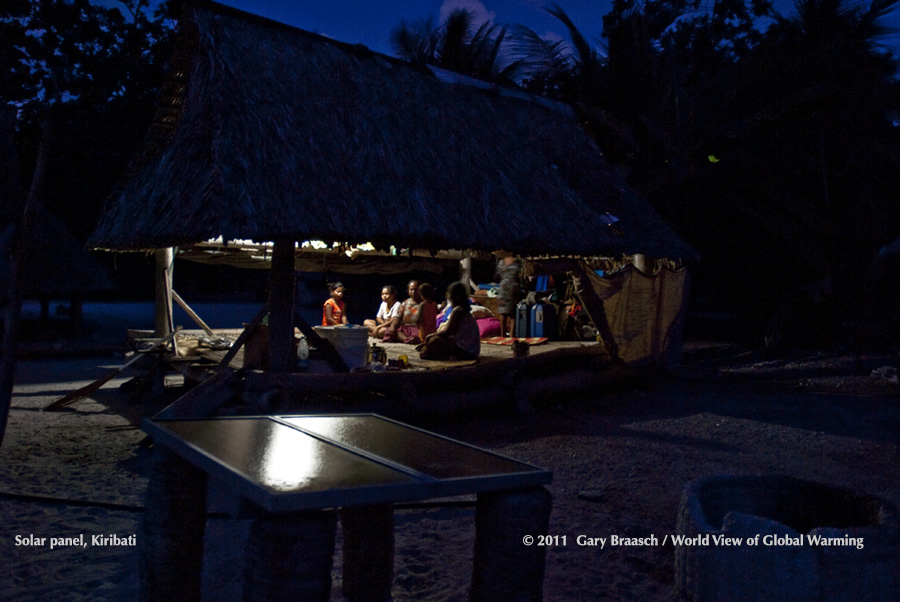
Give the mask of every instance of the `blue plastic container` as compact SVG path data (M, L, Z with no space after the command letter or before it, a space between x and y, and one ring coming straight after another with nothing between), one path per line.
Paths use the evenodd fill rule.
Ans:
M554 306L542 303L537 303L531 306L529 320L529 332L531 337L541 337L554 338L556 333L556 316Z
M518 303L516 307L515 320L515 331L513 336L521 338L529 337L529 322L530 320L529 307L524 300Z

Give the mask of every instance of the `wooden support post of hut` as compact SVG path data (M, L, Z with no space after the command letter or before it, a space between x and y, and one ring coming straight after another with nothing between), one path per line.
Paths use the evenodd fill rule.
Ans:
M171 246L170 247L155 250L155 309L154 334L158 337L163 337L169 334L174 328L172 317L173 313L172 301L173 302L172 289L174 262L174 250Z
M648 274L647 259L645 254L641 253L637 253L632 256L632 262L635 267L644 274Z
M470 294L472 291L473 275L472 268L472 258L470 253L467 253L460 261L460 279L465 285Z
M295 282L294 277L294 257L295 241L291 238L280 238L275 241L271 262L268 305L269 309L268 331L269 335L269 367L271 371L278 373L290 372L293 364L293 310Z

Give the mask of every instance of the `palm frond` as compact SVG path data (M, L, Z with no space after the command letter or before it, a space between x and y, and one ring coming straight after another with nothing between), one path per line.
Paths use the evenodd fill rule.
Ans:
M900 0L873 0L869 6L860 17L860 26L865 28L870 37L877 39L893 36L900 33L900 28L895 25L889 25L885 23L885 17L897 10Z
M583 68L590 69L599 65L599 55L563 9L558 4L554 3L544 9L564 24L567 29L576 53L576 60Z
M424 64L434 62L438 41L440 37L440 32L434 21L433 16L408 24L404 19L400 25L390 32L390 44L396 56L415 64Z
M532 75L538 75L553 76L571 70L574 64L571 46L563 40L552 40L543 38L531 29L523 26L515 27L510 37L510 47L512 59L520 64L520 68Z

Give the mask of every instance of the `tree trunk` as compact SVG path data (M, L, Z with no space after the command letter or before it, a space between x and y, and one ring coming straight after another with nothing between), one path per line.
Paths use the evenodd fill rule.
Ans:
M2 350L2 359L0 359L0 445L2 445L10 409L16 361L17 340L23 295L22 286L25 275L21 267L27 254L33 226L32 222L35 210L45 191L51 139L50 126L45 124L42 140L29 193L19 222L18 235L10 237L10 278L6 305L3 309L4 316ZM0 132L2 136L12 136L13 119L8 119L8 115L3 115L4 126L9 120L9 131ZM19 186L10 186L11 189ZM14 156L10 159L14 162Z

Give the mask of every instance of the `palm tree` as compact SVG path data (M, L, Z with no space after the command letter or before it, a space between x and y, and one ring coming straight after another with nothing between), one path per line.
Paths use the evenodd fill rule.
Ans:
M528 27L518 26L510 37L511 54L515 57L520 66L519 73L523 79L522 84L530 92L558 99L574 96L565 90L568 81L573 79L577 64L577 60L573 55L569 46L563 39L553 40L542 37Z
M432 16L409 23L402 19L399 26L392 30L390 34L390 42L396 56L417 65L437 64L438 49L442 35L441 29Z
M512 56L516 59L526 87L531 91L571 102L583 102L593 100L594 93L598 88L605 61L603 53L592 45L563 9L556 4L552 4L544 9L563 23L568 29L570 41L544 39L531 29L521 26L517 27L511 41Z
M476 27L473 14L463 9L457 9L446 18L443 24L437 25L433 18L422 19L409 24L404 21L390 33L391 44L397 57L419 65L429 64L486 81L514 87L520 65L505 58L504 47L506 41L507 27L486 22Z

